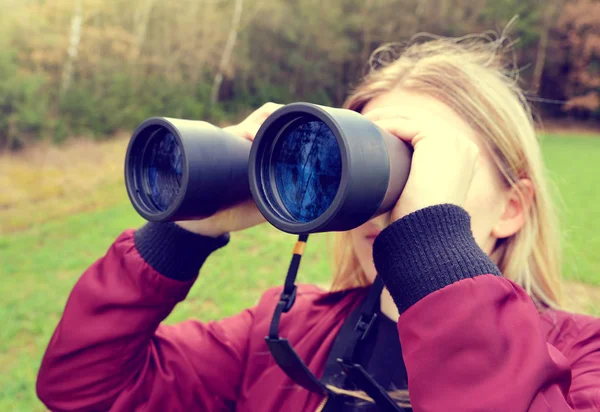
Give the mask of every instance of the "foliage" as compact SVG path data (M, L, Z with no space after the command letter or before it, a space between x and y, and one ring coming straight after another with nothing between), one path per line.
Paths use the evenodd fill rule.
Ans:
M120 129L130 130L149 115L163 115L203 119L219 123L233 121L238 115L267 101L288 102L299 100L338 106L364 72L368 57L375 48L386 42L403 42L419 31L439 35L458 36L490 30L501 31L515 15L520 15L510 35L520 40L516 43L516 54L524 87L534 93L539 89L542 98L566 101L568 105L547 105L540 108L555 117L567 114L594 119L600 117L600 25L600 2L596 0L343 0L332 2L313 0L271 0L181 0L172 2L153 0L0 0L0 142L0 148L18 148L29 141L52 138L61 142L66 136L89 134L101 139ZM233 54L224 67L219 66L225 44L232 31L237 33ZM232 25L234 3L244 3L239 29ZM218 73L223 76L216 102L212 102L210 91Z
M100 137L111 135L121 128L131 130L145 118L153 116L163 116L196 119L207 119L218 122L225 117L220 107L208 107L208 89L201 84L196 88L191 88L183 82L172 83L165 88L166 79L159 75L150 76L140 81L135 81L128 74L118 73L113 75L97 76L89 80L82 80L72 87L64 96L59 106L62 117L70 126L72 132L77 134L92 133Z
M594 0L569 0L562 11L553 33L555 38L553 53L553 64L549 69L548 76L553 76L555 83L560 70L565 74L561 78L562 86L559 90L568 101L563 110L585 115L590 114L600 115L600 1Z
M0 49L0 147L8 147L12 149L17 149L21 147L28 136L39 136L43 130L49 107L48 100L44 94L45 79L40 75L27 74L20 71L14 53Z

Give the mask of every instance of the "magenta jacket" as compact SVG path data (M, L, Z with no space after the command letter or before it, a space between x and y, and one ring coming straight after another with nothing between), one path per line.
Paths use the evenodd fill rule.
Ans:
M138 237L132 230L124 232L101 259L92 265L75 285L42 362L36 387L39 398L53 411L262 411L317 411L324 399L294 384L272 360L264 340L280 290L268 289L256 306L227 319L205 323L191 320L175 325L160 324L179 302L185 298L195 278L183 280L199 268L185 267L182 257L169 248L170 233L140 228ZM414 411L600 411L600 320L590 317L536 307L522 288L490 270L477 274L489 264L477 251L464 213L451 207L443 212L429 211L396 222L378 236L374 251L375 265L402 312L397 326L408 376L411 401ZM280 335L287 338L314 374L321 376L333 341L347 316L366 294L366 287L331 294L313 286L301 286L293 309L281 317ZM467 261L437 257L433 267L424 251L459 250L472 257ZM402 274L402 267L416 258L429 272ZM159 239L163 244L161 262L148 251ZM411 240L413 248L398 250L399 244L415 233L427 235ZM179 275L189 269L188 276L166 276L167 264L176 265ZM431 272L432 268L453 275L444 281ZM436 221L456 232L444 233ZM415 275L429 283L414 284ZM475 273L462 273L465 266Z

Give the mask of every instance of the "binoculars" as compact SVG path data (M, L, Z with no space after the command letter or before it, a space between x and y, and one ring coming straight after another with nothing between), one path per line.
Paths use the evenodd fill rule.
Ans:
M157 222L201 219L251 198L268 222L282 231L295 234L350 230L393 208L407 182L413 150L409 145L380 128L357 112L305 103L293 103L282 107L269 116L261 126L253 142L231 134L207 122L157 117L147 119L136 128L129 143L125 161L125 183L130 200L136 211L147 220Z

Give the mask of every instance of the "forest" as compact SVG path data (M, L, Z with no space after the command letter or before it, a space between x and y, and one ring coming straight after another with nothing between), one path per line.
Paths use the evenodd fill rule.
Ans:
M459 36L490 31L498 33L513 19L510 35L522 84L535 108L546 118L566 118L588 123L600 120L600 0L176 0L0 0L0 150L18 150L37 141L60 142L73 137L109 138L120 130L129 131L145 118L155 115L207 120L219 124L230 122L267 101L282 102L303 101L340 106L349 90L364 73L370 54L383 43L408 41L414 34L424 32L442 36Z

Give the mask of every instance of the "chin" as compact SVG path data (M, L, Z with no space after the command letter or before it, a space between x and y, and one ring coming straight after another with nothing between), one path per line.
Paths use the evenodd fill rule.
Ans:
M366 227L362 227L363 230L355 230L352 235L353 248L359 263L369 283L373 282L376 276L377 272L373 262L373 244L376 237L379 232L380 231L373 227L367 227L371 230L364 230Z
M369 284L372 284L374 281L377 274L373 267L373 271L371 272L365 272L366 278Z
M373 240L367 238L366 237L362 243L360 250L356 250L359 263L369 282L372 283L377 275L377 271L374 265L373 258Z

